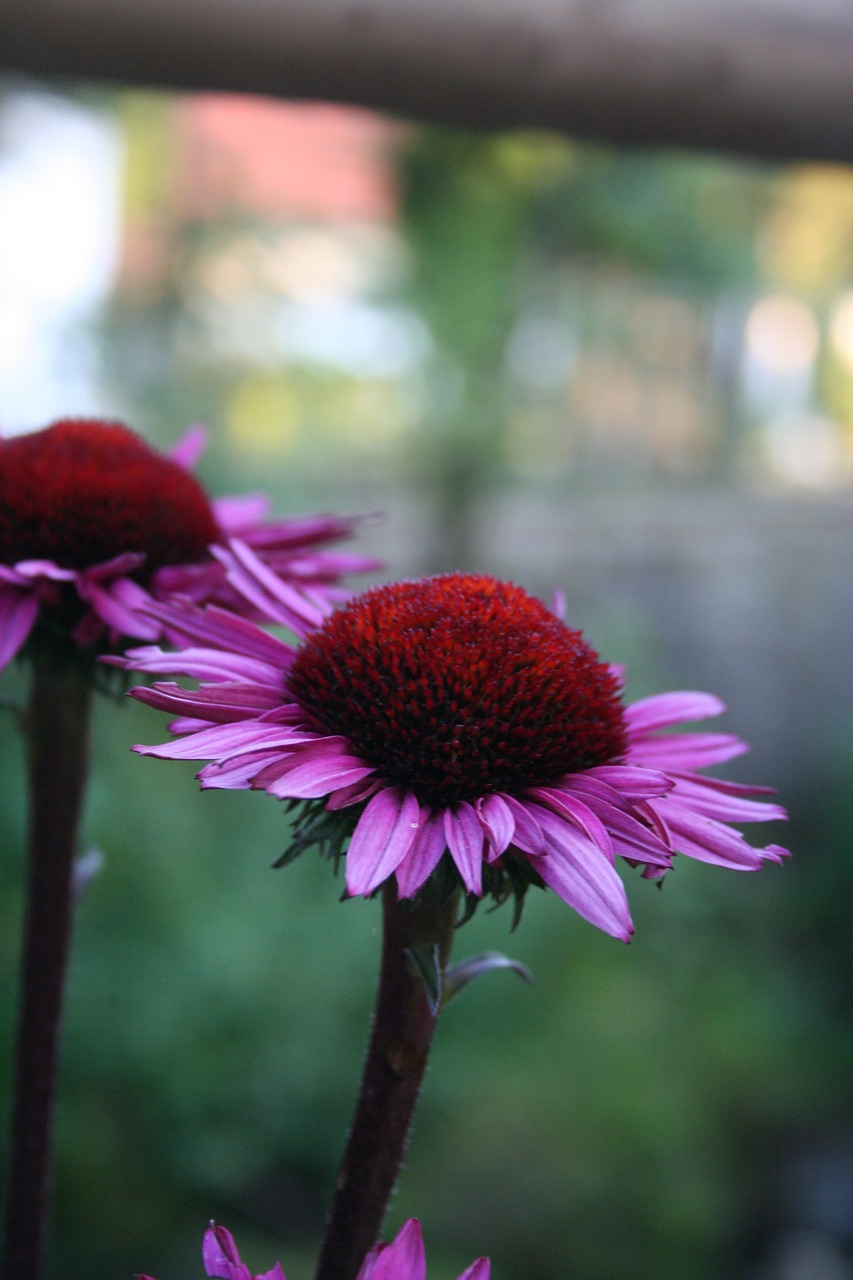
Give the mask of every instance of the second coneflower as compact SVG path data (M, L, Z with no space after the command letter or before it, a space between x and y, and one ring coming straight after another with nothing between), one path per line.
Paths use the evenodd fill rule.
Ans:
M159 630L138 608L152 597L164 599L176 594L252 613L251 601L231 590L209 546L236 536L254 549L262 563L314 603L320 617L343 595L338 585L343 574L375 568L376 561L362 556L317 549L352 534L355 520L325 515L269 521L264 495L210 498L190 470L204 446L205 432L192 428L169 454L161 454L121 422L65 418L38 432L0 440L0 670L23 649L39 623L57 636L68 636L79 649L116 648L122 638L153 639Z
M130 639L154 639L160 626L140 608L179 591L182 597L228 605L252 617L257 613L251 599L232 590L211 547L237 534L254 549L259 570L275 574L282 593L290 591L300 614L320 623L340 597L339 578L345 571L375 567L373 561L316 549L351 532L354 522L329 516L268 522L262 497L211 499L189 471L204 443L204 432L192 430L169 456L160 454L121 423L68 418L37 432L0 441L0 672L19 655L31 665L29 705L23 718L28 762L28 875L12 1117L3 1280L40 1279L44 1266L50 1175L51 1134L65 971L71 938L75 846L88 769L88 725L98 657Z

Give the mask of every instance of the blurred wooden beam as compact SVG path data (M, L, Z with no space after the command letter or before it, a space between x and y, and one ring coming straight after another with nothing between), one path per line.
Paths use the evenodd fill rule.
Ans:
M669 145L723 150L770 157L853 161L853 5L843 0L657 0L2 0L0 7L0 66L39 77L68 77L187 90L230 91L361 104L404 117L464 126L545 128L626 145Z

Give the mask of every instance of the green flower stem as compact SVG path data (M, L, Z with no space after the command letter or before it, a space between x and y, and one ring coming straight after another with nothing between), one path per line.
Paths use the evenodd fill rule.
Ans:
M383 951L374 1019L356 1110L336 1184L315 1280L355 1280L366 1253L376 1243L404 1158L416 1103L425 1072L439 1008L411 957L413 950L435 947L438 974L444 973L450 950L458 903L457 893L446 894L432 881L413 902L398 900L393 878L383 887Z
M73 905L73 863L89 757L89 726L92 694L90 665L73 653L46 642L33 648L32 682L28 715L28 879L21 966L21 990L15 1064L3 1280L39 1280L44 1272L48 1221L53 1119L65 979L71 936Z

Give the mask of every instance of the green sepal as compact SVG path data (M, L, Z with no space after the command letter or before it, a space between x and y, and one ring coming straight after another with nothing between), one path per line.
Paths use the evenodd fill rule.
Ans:
M350 810L329 811L322 800L309 801L293 800L287 804L288 812L296 811L289 846L271 863L272 867L278 869L291 863L308 848L316 847L322 856L334 861L336 871L357 819Z
M443 987L438 944L422 944L405 949L422 980L430 1012L434 1016L445 1001L443 997Z
M470 983L483 974L499 969L508 969L514 972L529 985L535 981L529 969L522 963L496 951L488 951L478 955L472 956L449 969L445 972L442 1006L446 1006Z

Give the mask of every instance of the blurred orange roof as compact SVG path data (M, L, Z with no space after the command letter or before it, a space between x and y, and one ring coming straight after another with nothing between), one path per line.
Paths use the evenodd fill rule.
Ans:
M184 98L178 110L178 127L182 137L179 203L186 215L207 220L239 209L267 217L298 217L334 221L388 221L394 217L397 203L391 159L392 144L400 137L402 127L366 109L316 103L282 103L267 99L228 95L200 95Z

